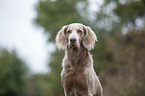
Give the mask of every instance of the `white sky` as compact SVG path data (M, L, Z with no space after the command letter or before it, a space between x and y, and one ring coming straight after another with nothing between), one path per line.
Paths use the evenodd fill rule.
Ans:
M46 43L47 37L44 33L43 35L43 30L39 28L39 29L35 26L32 24L33 20L36 15L36 13L34 9L34 5L36 4L37 0L0 0L0 47L3 47L9 50L16 49L17 52L21 58L26 61L26 62L30 68L31 72L36 73L44 73L48 71L47 62L49 62L49 53L55 50L54 49L53 45Z

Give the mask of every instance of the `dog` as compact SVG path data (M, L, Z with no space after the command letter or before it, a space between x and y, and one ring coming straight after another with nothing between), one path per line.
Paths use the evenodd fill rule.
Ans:
M100 82L94 70L93 65L93 60L92 56L89 51L94 48L95 42L96 40L97 42L97 38L95 34L89 26L86 26L80 23L73 23L62 27L62 28L58 33L56 37L56 44L58 48L58 49L62 49L65 50L65 54L62 65L63 68L61 74L61 81L64 89L65 95L66 96L103 96L103 90Z

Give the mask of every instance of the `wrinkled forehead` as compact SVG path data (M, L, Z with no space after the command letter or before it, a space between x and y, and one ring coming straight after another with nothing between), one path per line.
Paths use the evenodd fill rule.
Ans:
M82 30L83 30L83 25L81 24L73 23L75 24L71 24L68 26L68 30L79 30L77 29Z

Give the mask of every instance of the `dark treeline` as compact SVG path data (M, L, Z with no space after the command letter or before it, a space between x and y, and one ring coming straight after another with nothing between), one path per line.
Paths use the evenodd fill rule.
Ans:
M28 76L28 69L24 61L18 57L17 52L14 51L10 52L4 49L0 48L0 96L24 96L20 94L25 94L25 92Z
M110 0L104 0L104 3L102 5L98 5L99 7L99 11L92 11L90 8L91 5L90 0L40 0L35 6L37 16L34 21L36 25L45 29L45 33L49 34L48 43L55 43L55 36L62 26L72 23L77 22L82 23L92 28L96 34L99 42L96 42L95 49L91 50L91 54L93 54L94 63L94 67L96 72L99 77L103 87L104 92L104 96L145 96L145 78L144 74L145 66L144 68L145 60L145 1L143 0ZM30 76L26 70L28 70L23 60L18 57L15 51L13 52L9 52L5 50L0 50L0 96L60 96L64 96L63 88L62 88L60 76L62 59L64 55L63 51L56 50L55 52L51 54L50 62L48 65L50 69L50 72L43 74L35 74ZM12 67L16 65L18 67Z

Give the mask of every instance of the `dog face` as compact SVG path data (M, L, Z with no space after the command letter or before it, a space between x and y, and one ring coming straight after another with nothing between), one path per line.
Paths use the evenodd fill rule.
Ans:
M81 46L81 44L86 48L90 49L89 50L93 48L94 48L95 41L97 41L97 38L95 34L91 29L91 28L82 24L78 23L72 23L74 24L67 25L62 28L58 33L56 37L56 43L59 49L66 49L68 45L68 48L72 49L73 48L80 48Z
M66 39L67 37L68 45L68 46L70 49L75 48L80 48L80 45L82 41L83 40L86 33L86 32L81 24L70 24L67 29L65 33Z

